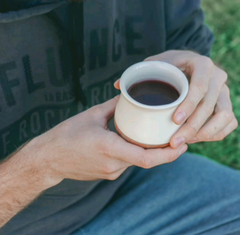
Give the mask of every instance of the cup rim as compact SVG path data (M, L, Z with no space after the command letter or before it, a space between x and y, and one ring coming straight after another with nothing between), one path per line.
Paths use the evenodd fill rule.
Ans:
M144 62L139 62L134 64L125 70L120 79L120 88L121 92L128 101L133 104L142 108L146 109L155 110L168 109L177 106L186 98L189 88L189 86L188 81L185 75L181 70L169 63L161 61L142 61ZM161 105L155 105L153 106L147 105L140 103L132 98L128 93L126 89L125 83L127 79L127 74L131 71L138 68L144 66L142 65L147 66L156 65L169 71L174 71L176 72L182 77L184 85L183 90L177 100L169 104Z

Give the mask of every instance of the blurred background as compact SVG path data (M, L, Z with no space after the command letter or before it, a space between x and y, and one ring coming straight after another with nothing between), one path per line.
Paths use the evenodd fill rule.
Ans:
M212 60L216 63L228 73L228 84L230 88L234 111L240 125L240 23L240 0L202 0L202 6L205 12L205 19L206 23L214 33L215 37L215 42L212 49L211 56ZM190 145L189 150L209 157L217 161L234 168L240 169L240 126L235 131L222 141L218 142L201 143Z

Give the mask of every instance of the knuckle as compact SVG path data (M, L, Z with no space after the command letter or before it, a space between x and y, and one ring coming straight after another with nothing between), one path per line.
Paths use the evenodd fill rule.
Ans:
M119 176L120 175L116 173L114 174L109 174L106 179L112 181L116 180Z
M150 169L152 166L152 162L150 157L148 156L146 157L142 157L140 160L140 164L139 162L140 167L144 168L145 169Z
M188 132L190 137L191 136L195 136L198 131L197 125L196 127L193 123L189 123L187 126Z
M144 61L151 61L156 60L155 56L150 56L146 58L145 57Z
M237 129L239 124L236 118L234 116L234 120L233 123L234 121L233 126L234 130Z
M197 53L190 50L185 51L187 50L182 51L185 53L183 54L185 54L190 58L198 58L198 54Z
M187 101L188 102L184 104L188 107L187 108L190 112L194 110L195 110L196 106L197 106L195 102L189 97Z
M208 130L202 130L201 135L201 139L204 140L211 140L212 138L212 137Z
M230 96L230 91L229 87L225 84L224 83L223 90L228 94L226 95Z
M221 140L222 136L220 133L215 135L214 136L212 139L212 141L221 141L222 139Z
M225 83L226 83L228 78L228 74L223 70L220 70L220 76L224 84Z
M205 104L204 107L205 112L209 117L214 111L214 106L209 104Z
M214 63L213 62L209 57L205 56L201 56L200 58L201 62L203 62L206 67L210 69L214 66Z
M199 56L193 55L191 59L191 63L195 65L199 64Z
M103 172L104 174L108 175L112 175L112 173L116 171L115 166L114 168L113 164L109 163L107 163L104 165Z
M226 136L222 134L217 137L217 141L221 141L224 140L224 139Z
M232 121L232 120L234 117L233 112L232 112L228 110L223 110L221 113L225 120L228 122Z
M202 96L203 96L207 93L208 89L208 88L207 84L203 81L202 82L202 78L200 83L199 81L196 85L196 88L201 95Z

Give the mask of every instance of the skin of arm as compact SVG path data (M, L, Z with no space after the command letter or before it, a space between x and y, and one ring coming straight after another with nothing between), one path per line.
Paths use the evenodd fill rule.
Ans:
M108 121L113 116L116 105L118 101L118 97L116 97L100 105L95 106L85 111L66 120L45 133L37 137L32 140L3 162L0 166L0 227L7 223L11 218L23 209L29 204L45 190L58 184L64 179L69 179L85 181L89 181L101 179L110 180L115 180L130 166L135 165L147 169L155 166L173 161L187 150L187 144L177 149L173 149L169 147L164 149L151 149L147 150L129 143L107 128Z
M39 150L40 146L35 142L38 142L34 139L14 153L13 155L9 157L0 164L0 228L15 215L29 204L45 190L55 185L61 181L52 181L49 177L48 167L44 166L46 163L43 161L37 161L39 158L35 156L33 157L32 153L36 153L36 155L41 152Z
M173 120L178 124L188 120L173 137L171 141L171 147L160 149L144 149L129 143L107 128L109 119L113 116L119 96L114 98L100 105L95 106L66 120L47 132L35 138L11 156L0 165L0 226L2 226L37 197L45 190L58 184L64 179L69 179L89 181L101 179L110 180L115 180L129 167L133 165L148 169L156 166L174 161L188 149L186 143L205 141L218 141L230 134L239 125L234 115L228 89L225 83L227 79L226 73L215 66L210 59L188 51L168 51L161 54L150 57L146 60L159 60L171 63L184 71L187 67L190 71L189 74L191 78L189 94L185 100L178 108L173 116ZM177 120L177 115L180 111L186 113L182 120ZM175 143L174 138L181 138L185 141ZM114 86L119 90L119 80ZM215 106L215 114L209 119L213 111ZM193 141L194 136L197 140Z
M186 143L201 141L217 141L223 139L239 125L234 115L228 89L225 83L227 78L226 73L215 66L210 59L188 51L168 51L158 55L150 57L146 60L159 60L171 63L183 70L190 69L189 73L191 77L189 94L185 100L178 108L173 116L173 120L178 124L188 120L173 137L171 141L171 147L160 149L144 149L129 143L108 129L108 121L113 116L119 97L114 98L100 105L95 106L66 120L47 132L35 138L0 165L0 226L2 226L37 197L45 190L60 183L64 179L69 179L89 181L101 179L110 180L115 180L129 167L133 165L147 169L176 160L182 154L188 149ZM182 120L177 120L177 115L180 111L186 113ZM181 142L175 143L174 138L185 139ZM114 86L119 90L119 80ZM212 118L208 120L215 108L215 113ZM198 141L191 141L195 137Z

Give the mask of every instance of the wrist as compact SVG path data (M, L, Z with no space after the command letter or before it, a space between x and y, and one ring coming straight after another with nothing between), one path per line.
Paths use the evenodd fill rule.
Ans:
M53 149L49 146L51 146L51 142L50 142L45 138L45 134L43 134L43 135L36 137L29 142L24 148L20 149L18 154L20 158L25 158L27 162L27 165L25 171L29 171L30 175L34 175L35 179L39 184L40 187L42 187L42 190L45 190L56 185L62 181L64 179L58 178L60 177L55 176L54 171L53 171L51 166L52 164L51 159L53 155Z

